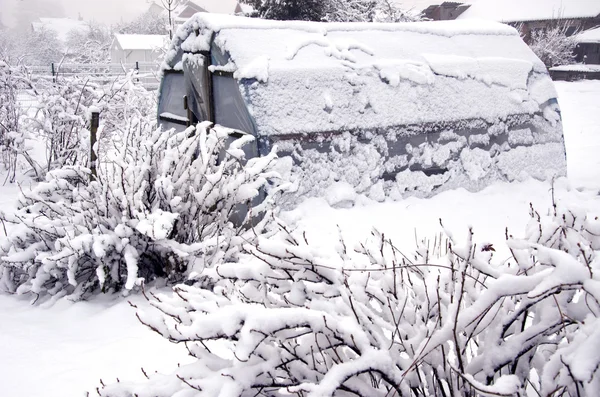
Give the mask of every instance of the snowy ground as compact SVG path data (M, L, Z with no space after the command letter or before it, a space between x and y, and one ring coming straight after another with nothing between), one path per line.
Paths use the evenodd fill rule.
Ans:
M105 382L113 382L117 379L142 379L141 367L148 371L167 371L189 360L183 347L166 342L137 322L133 310L124 300L112 297L100 297L91 302L71 303L65 300L50 306L30 306L29 301L10 296L0 295L0 395L14 397L42 396L47 397L85 396L87 390L93 395L101 377ZM317 244L330 244L338 239L338 225L349 244L365 238L374 226L394 239L399 246L409 251L414 244L415 234L420 238L431 238L440 231L439 219L458 236L466 233L467 226L473 225L476 240L494 242L499 256L503 255L502 244L506 226L513 235L521 235L527 222L530 201L538 210L545 211L551 204L551 184L532 180L520 183L498 183L478 193L470 193L464 190L447 191L430 199L409 199L392 203L363 203L351 209L331 209L322 198L309 200L284 217L307 230L308 239ZM600 81L557 83L563 113L569 172L569 179L556 182L556 197L600 214L600 112ZM4 187L0 196L1 207L11 206L18 189ZM137 304L144 304L140 296L129 298Z

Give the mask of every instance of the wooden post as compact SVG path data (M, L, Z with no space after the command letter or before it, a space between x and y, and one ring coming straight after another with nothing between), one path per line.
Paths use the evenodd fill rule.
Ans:
M94 147L97 141L97 133L99 125L99 111L95 111L91 113L90 142L90 172L91 170L90 180L92 181L97 179L97 154L94 149Z
M52 61L51 66L51 71L53 79L53 83L57 82L56 81L55 72L55 65Z

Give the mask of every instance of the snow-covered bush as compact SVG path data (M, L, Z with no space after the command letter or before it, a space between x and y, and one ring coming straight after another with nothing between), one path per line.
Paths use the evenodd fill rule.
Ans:
M45 182L38 184L31 192L23 191L17 212L0 212L0 220L14 224L7 237L1 241L0 284L2 289L18 293L51 294L69 294L76 299L99 288L105 291L135 288L143 277L148 282L158 277L181 282L188 273L211 265L214 261L233 260L241 241L251 241L270 217L258 222L257 216L269 208L269 197L245 215L244 208L277 175L270 170L275 154L250 160L244 165L242 146L251 140L247 136L227 145L231 132L205 123L174 134L158 130L153 132L138 118L131 117L124 121L128 135L112 137L113 147L107 148L97 168L97 176L93 177L89 170L79 165L64 167L47 173ZM233 224L230 220L236 215L244 221ZM255 222L256 228L248 229Z
M530 36L525 38L529 46L532 50L548 68L555 66L571 64L575 62L575 50L577 43L573 35L567 35L568 25L563 24L556 22L550 28L539 29L535 29L530 32ZM523 33L523 28L518 26L517 28Z
M388 0L329 0L326 13L324 20L331 22L412 22L420 19L419 15L413 15L400 8L395 2Z
M43 140L46 146L46 159L37 159L35 166L38 179L43 179L46 172L65 166L86 165L89 154L89 118L91 108L101 112L101 131L98 151L102 152L113 140L114 135L123 136L130 125L127 120L134 119L148 130L154 130L156 101L155 95L134 82L136 74L130 73L108 85L101 85L79 77L66 77L58 76L56 82L39 80L35 97L37 110L23 118L22 128L30 135Z
M20 65L14 66L9 64L3 56L0 60L0 164L5 171L10 182L14 182L16 175L19 156L22 156L31 166L35 166L33 160L27 153L25 143L25 134L22 128L22 119L25 113L19 103L19 93L25 90L35 93L35 89L24 68Z
M114 27L116 31L123 34L159 34L166 35L168 31L168 17L162 13L156 12L149 10L140 15L132 21L125 23L121 23Z
M88 125L88 109L99 100L100 92L100 87L83 79L76 77L65 79L61 78L55 83L48 83L41 89L36 97L37 101L37 109L36 113L25 119L26 128L32 135L37 136L46 143L46 161L39 160L39 169L44 170L41 176L43 180L43 173L69 165L84 164L89 155L89 151L86 145L89 141Z
M409 14L392 1L388 0L246 0L246 2L253 7L256 16L267 19L320 21L335 22L400 22L413 21L420 18Z
M284 20L293 20L320 21L325 15L327 8L327 1L319 0L245 0L246 3L252 6L255 11L255 15L261 18L267 19Z
M533 210L525 241L506 236L511 259L496 258L494 244L476 242L471 229L463 243L448 232L432 241L421 241L415 255L405 255L384 235L374 232L370 240L353 248L342 241L328 252L312 248L303 233L284 230L275 238L261 238L244 246L249 256L236 263L224 263L204 273L208 279L196 286L176 285L173 295L153 295L149 302L154 308L137 310L140 321L172 342L183 343L197 362L179 367L173 375L153 375L143 384L119 383L98 388L101 396L274 396L285 395L320 396L465 396L484 395L505 396L544 395L592 396L600 393L599 356L595 347L600 341L600 261L596 255L600 247L600 221L568 207L543 217Z

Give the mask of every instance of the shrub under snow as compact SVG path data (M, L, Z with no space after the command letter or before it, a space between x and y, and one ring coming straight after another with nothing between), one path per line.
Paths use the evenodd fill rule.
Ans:
M4 54L0 54L0 165L7 173L7 179L11 182L15 181L19 156L21 156L33 167L35 166L34 162L27 152L25 142L26 135L23 130L22 125L22 119L25 113L19 104L18 98L21 91L28 90L35 92L33 85L22 65L12 65L6 62Z
M566 65L574 63L575 59L575 50L577 43L574 36L567 35L568 25L563 24L556 22L550 28L540 29L536 29L532 30L530 36L527 41L529 46L532 50L548 68L561 65ZM523 29L518 27L521 31Z
M471 230L464 245L450 235L420 244L415 255L405 256L384 236L376 232L368 242L351 249L342 241L328 252L313 249L303 234L282 229L276 238L261 238L244 246L248 256L238 263L224 263L204 273L213 280L198 286L176 285L173 295L153 295L149 302L155 309L137 310L140 321L172 342L184 343L197 362L178 368L173 375L151 375L144 384L115 383L98 389L100 396L138 396L268 396L291 395L314 396L409 396L538 395L591 396L600 394L599 356L597 347L600 342L600 260L597 253L600 248L600 221L568 208L543 217L532 209L526 241L506 237L512 256L509 260L494 257L494 245L476 243Z
M245 161L242 148L251 138L241 138L228 145L230 131L204 123L175 134L161 131L149 132L142 119L133 117L124 121L126 134L112 136L113 147L105 149L96 179L91 177L90 170L81 166L68 166L49 172L45 180L30 191L23 191L17 212L0 212L2 222L15 224L9 230L8 237L1 241L0 285L2 289L19 293L52 294L69 294L77 298L100 287L103 291L136 288L142 277L149 281L159 276L180 281L190 272L210 265L214 261L233 260L241 241L251 240L263 225L259 223L253 231L248 226L258 222L256 216L268 207L269 197L247 214L236 215L246 220L236 226L229 220L259 193L278 175L270 170L275 154Z

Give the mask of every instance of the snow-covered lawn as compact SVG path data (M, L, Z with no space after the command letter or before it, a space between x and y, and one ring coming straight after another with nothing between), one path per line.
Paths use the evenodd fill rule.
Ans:
M101 377L106 383L121 379L142 379L141 366L147 371L170 371L179 363L189 362L185 348L165 341L138 323L132 308L122 298L101 296L92 301L73 304L65 300L47 306L31 306L28 300L0 294L0 396L29 397L34 396L55 397L84 396L88 390L93 395ZM363 202L350 209L333 209L322 199L312 199L283 216L306 230L308 239L316 244L332 244L338 239L338 226L347 242L356 242L367 237L373 226L393 238L398 246L410 252L416 238L431 238L440 231L439 218L457 236L465 234L467 226L472 225L477 239L493 242L499 256L505 253L502 244L506 227L515 236L521 235L527 222L530 202L540 211L545 211L551 204L551 184L531 180L512 184L498 183L478 193L471 193L464 190L447 191L430 199L410 198L402 201L386 203ZM600 81L557 83L563 113L568 161L569 179L556 182L556 200L565 200L600 214L600 158L597 153L600 149ZM17 189L4 187L0 196L0 204L4 207L12 205ZM129 297L136 305L144 304L141 296Z

